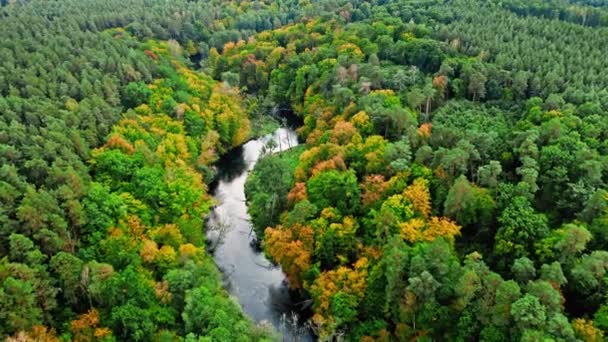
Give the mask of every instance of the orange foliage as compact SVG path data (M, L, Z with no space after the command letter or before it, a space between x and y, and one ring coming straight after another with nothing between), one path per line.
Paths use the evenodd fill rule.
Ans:
M447 180L449 177L448 173L447 173L443 167L444 166L438 166L434 171L434 176L441 180Z
M322 161L315 165L310 171L311 175L313 176L322 172L332 170L336 170L345 171L347 168L342 155L337 155L328 160Z
M296 181L302 182L307 180L309 175L318 173L325 170L331 170L335 169L340 170L346 170L346 166L344 162L344 147L335 144L327 143L322 145L313 147L303 152L300 157L300 162L295 174Z
M434 77L432 81L432 84L434 88L438 91L441 97L444 97L445 93L445 90L447 86L447 77L443 75L439 75L435 77Z
M149 263L153 262L156 257L157 253L159 252L157 244L154 241L150 240L145 240L142 247L140 251L140 255L142 258L144 262Z
M296 182L293 187L288 194L287 198L288 200L288 206L292 206L299 202L308 198L307 190L306 185L304 182Z
M321 129L325 129L327 125L333 118L335 113L335 109L332 107L327 107L321 114L317 123L317 127ZM320 121L326 125L322 125L319 121Z
M428 188L428 181L422 178L417 178L413 183L404 190L403 195L413 203L414 209L421 213L425 217L429 217L431 210L431 197Z
M371 260L375 261L379 260L382 255L382 251L379 247L375 246L364 246L363 244L359 244L358 248L360 255L364 256L365 257L369 260Z
M358 133L356 127L352 123L344 121L338 121L334 127L330 134L330 142L340 145L346 145L350 143L360 143L362 139Z
M323 135L323 131L319 129L315 129L310 133L309 133L306 139L306 144L312 146L317 145Z
M106 146L112 149L119 149L123 152L129 154L129 155L135 152L135 148L125 139L118 135L114 134L112 135L111 135L106 144Z
M283 270L286 274L291 288L301 288L303 284L301 278L302 274L310 268L310 261L313 248L313 231L311 227L297 224L289 228L285 228L280 225L275 228L267 228L265 232L265 240L264 244L268 253L281 265Z
M144 53L148 56L155 60L158 60L158 56L153 52L150 50L145 50Z
M225 43L223 46L223 52L224 54L228 54L230 51L231 50L236 46L235 42L230 41L230 42Z
M96 328L94 332L94 336L98 339L100 340L105 339L111 336L112 334L111 328L103 327L101 328Z
M123 235L123 233L119 228L115 227L111 227L108 231L108 235L113 238L117 238Z
M362 190L362 203L366 206L371 206L376 203L381 199L384 192L386 188L386 184L384 176L380 175L367 175L360 186Z
M430 123L424 123L419 127L417 132L420 137L425 138L429 138L432 132L432 124Z
M71 321L70 327L73 334L73 341L79 342L92 341L109 337L111 336L111 330L104 327L99 327L99 315L96 309L91 309L86 313L78 316L78 319Z
M216 149L219 143L220 137L217 131L211 130L206 134L201 145L201 153L196 161L198 166L208 165L212 163L217 160L217 154Z
M129 231L129 235L134 239L139 239L143 238L146 227L141 223L140 219L136 216L129 216L127 219L127 223Z

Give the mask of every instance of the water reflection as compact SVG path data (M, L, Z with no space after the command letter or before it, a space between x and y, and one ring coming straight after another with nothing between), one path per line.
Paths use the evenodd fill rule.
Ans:
M225 155L218 163L218 180L213 189L213 194L219 204L213 209L208 221L210 245L214 247L214 257L219 268L223 271L227 290L237 298L244 311L256 322L268 321L278 330L284 333L284 341L313 341L310 330L299 317L305 316L302 303L295 302L287 287L284 275L280 269L269 262L261 252L250 245L255 237L247 210L244 191L244 185L249 171L253 169L263 147L272 139L276 144L275 151L285 150L298 144L294 130L280 128L272 134L249 142ZM219 240L219 244L215 245L213 241Z

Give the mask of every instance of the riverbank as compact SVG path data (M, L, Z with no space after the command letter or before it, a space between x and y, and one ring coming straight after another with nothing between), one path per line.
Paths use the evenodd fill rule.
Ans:
M293 129L279 128L274 133L252 140L224 155L217 163L218 173L216 185L212 189L212 194L218 203L212 210L207 223L209 241L217 241L213 256L217 265L224 273L225 286L229 293L237 299L245 313L257 323L269 322L288 339L313 340L308 328L292 318L298 315L299 308L289 292L282 270L268 261L265 256L251 245L255 235L252 229L245 196L245 183L259 158L262 150L270 141L274 141L276 146L275 151L286 150L297 145L297 137Z

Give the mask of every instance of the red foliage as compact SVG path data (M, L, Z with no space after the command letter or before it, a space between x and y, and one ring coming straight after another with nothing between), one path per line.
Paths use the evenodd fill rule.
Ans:
M158 56L153 52L150 50L145 50L144 53L151 58L155 60L158 60Z

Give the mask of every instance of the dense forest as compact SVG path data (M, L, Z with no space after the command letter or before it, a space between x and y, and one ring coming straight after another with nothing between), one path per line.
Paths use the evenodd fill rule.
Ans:
M309 323L321 341L602 341L608 334L608 95L608 3L600 0L370 0L235 1L89 0L1 0L0 11L0 338L12 341L270 341L282 339L272 327L250 320L223 287L222 276L207 249L204 218L216 202L207 189L215 178L215 162L227 152L274 126L280 114L299 117L301 146L284 153L266 153L248 178L246 191L253 228L266 255L283 269L292 291L313 304Z

